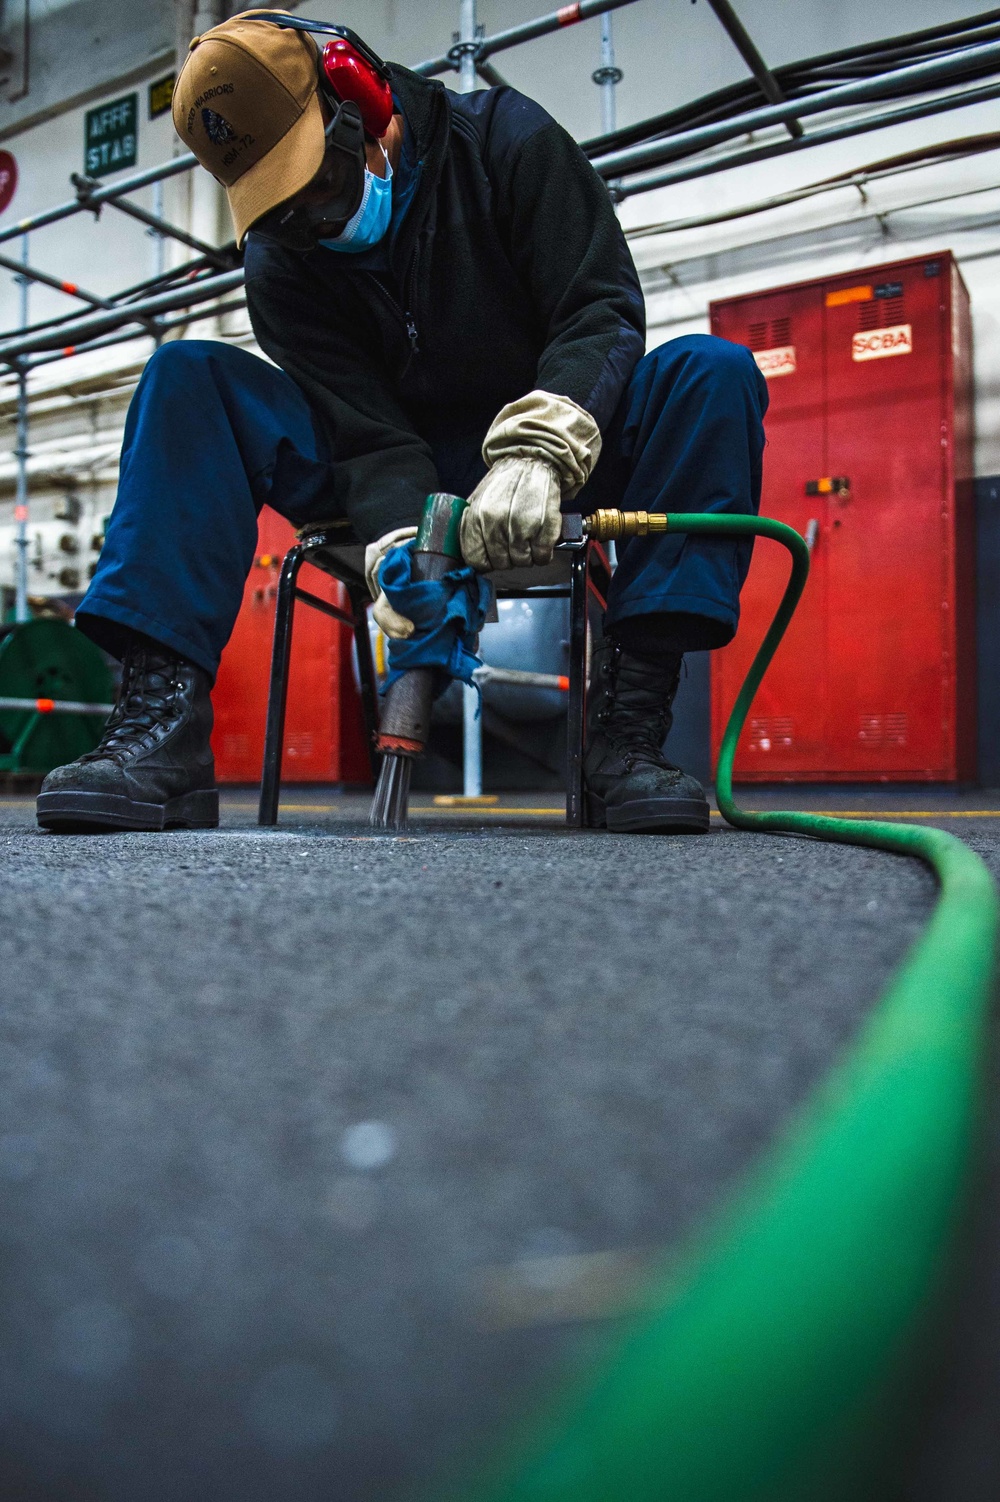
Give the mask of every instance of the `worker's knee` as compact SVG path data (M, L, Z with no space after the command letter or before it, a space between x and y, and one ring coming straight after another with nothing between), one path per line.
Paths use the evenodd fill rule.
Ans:
M165 343L156 350L147 363L144 373L147 384L154 384L162 390L165 386L190 395L206 380L218 384L220 377L227 380L239 372L240 360L253 359L244 351L236 349L219 341L199 340L178 340Z
M658 375L672 379L680 378L700 384L721 384L731 388L735 384L743 385L757 396L766 395L766 386L750 351L745 347L713 335L691 334L671 340L649 351L645 359L651 362Z

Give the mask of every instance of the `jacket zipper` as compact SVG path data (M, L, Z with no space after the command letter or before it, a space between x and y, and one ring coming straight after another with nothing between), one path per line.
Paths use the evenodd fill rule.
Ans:
M367 273L371 284L375 287L378 294L400 320L403 324L410 347L409 354L411 358L419 353L419 336L417 326L413 314L403 309L400 303L396 301L381 282L378 277L371 273Z

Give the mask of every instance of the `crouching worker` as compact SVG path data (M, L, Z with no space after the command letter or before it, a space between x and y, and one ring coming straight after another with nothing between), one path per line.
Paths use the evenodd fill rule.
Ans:
M123 661L122 690L98 748L47 777L37 804L46 829L208 827L217 823L209 693L255 554L258 512L265 502L296 525L345 517L368 548L370 578L387 547L416 526L426 495L439 490L470 498L461 537L466 562L483 571L550 561L564 510L623 509L751 512L758 507L766 388L748 350L704 335L685 336L644 354L644 308L635 270L605 187L573 140L537 104L505 86L459 96L377 56L353 33L275 11L245 11L193 40L174 92L173 119L182 142L225 187L245 262L249 317L268 362L221 342L167 342L149 360L127 416L118 495L97 572L76 617L79 629ZM662 755L684 652L720 647L734 635L749 544L669 535L634 539L621 548L594 670L585 772L592 812L612 829L700 831L709 827L704 791ZM390 633L406 634L410 623L387 615L384 598L376 609Z

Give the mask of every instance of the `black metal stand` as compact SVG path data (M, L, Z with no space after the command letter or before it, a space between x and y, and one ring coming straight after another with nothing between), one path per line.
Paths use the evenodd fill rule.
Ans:
M344 544L343 529L306 534L285 555L278 583L258 822L262 826L275 826L278 817L284 735L295 606L298 601L352 627L355 640L367 743L373 777L377 777L380 761L375 742L379 724L378 691L367 621L368 591L362 575L339 560L329 549ZM501 598L568 597L570 605L570 650L568 703L566 819L570 828L584 826L583 755L586 728L587 652L590 601L594 600L603 612L611 573L607 557L600 544L585 539L561 544L558 551L571 554L569 584L497 591ZM345 586L351 605L350 615L297 585L299 571L307 561Z
M328 557L320 557L319 550L332 541L327 533L316 533L295 544L285 556L278 583L265 734L258 825L275 826L278 816L288 684L295 608L297 600L353 628L358 660L361 698L372 774L377 777L379 758L374 744L378 721L378 692L367 622L368 590L352 571L334 569ZM310 562L337 579L346 589L353 609L351 615L296 585L302 563Z
M568 545L573 549L570 583L570 662L568 702L566 820L571 828L582 828L587 823L583 784L583 761L587 715L589 607L592 597L603 613L611 577L610 564L603 548L596 542L584 541Z

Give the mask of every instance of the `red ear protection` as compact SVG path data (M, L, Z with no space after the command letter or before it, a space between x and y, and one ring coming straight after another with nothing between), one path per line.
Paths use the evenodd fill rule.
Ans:
M365 132L374 137L382 137L389 126L393 111L392 95L386 65L363 40L347 27L323 23L278 12L251 12L254 20L264 20L282 28L318 35L330 35L336 38L323 46L319 60L320 87L328 87L337 102L349 101L357 105Z
M340 37L326 43L322 50L320 71L339 101L352 101L358 106L365 131L375 137L382 137L388 128L393 112L392 94L388 80L373 68L363 55L345 38Z

